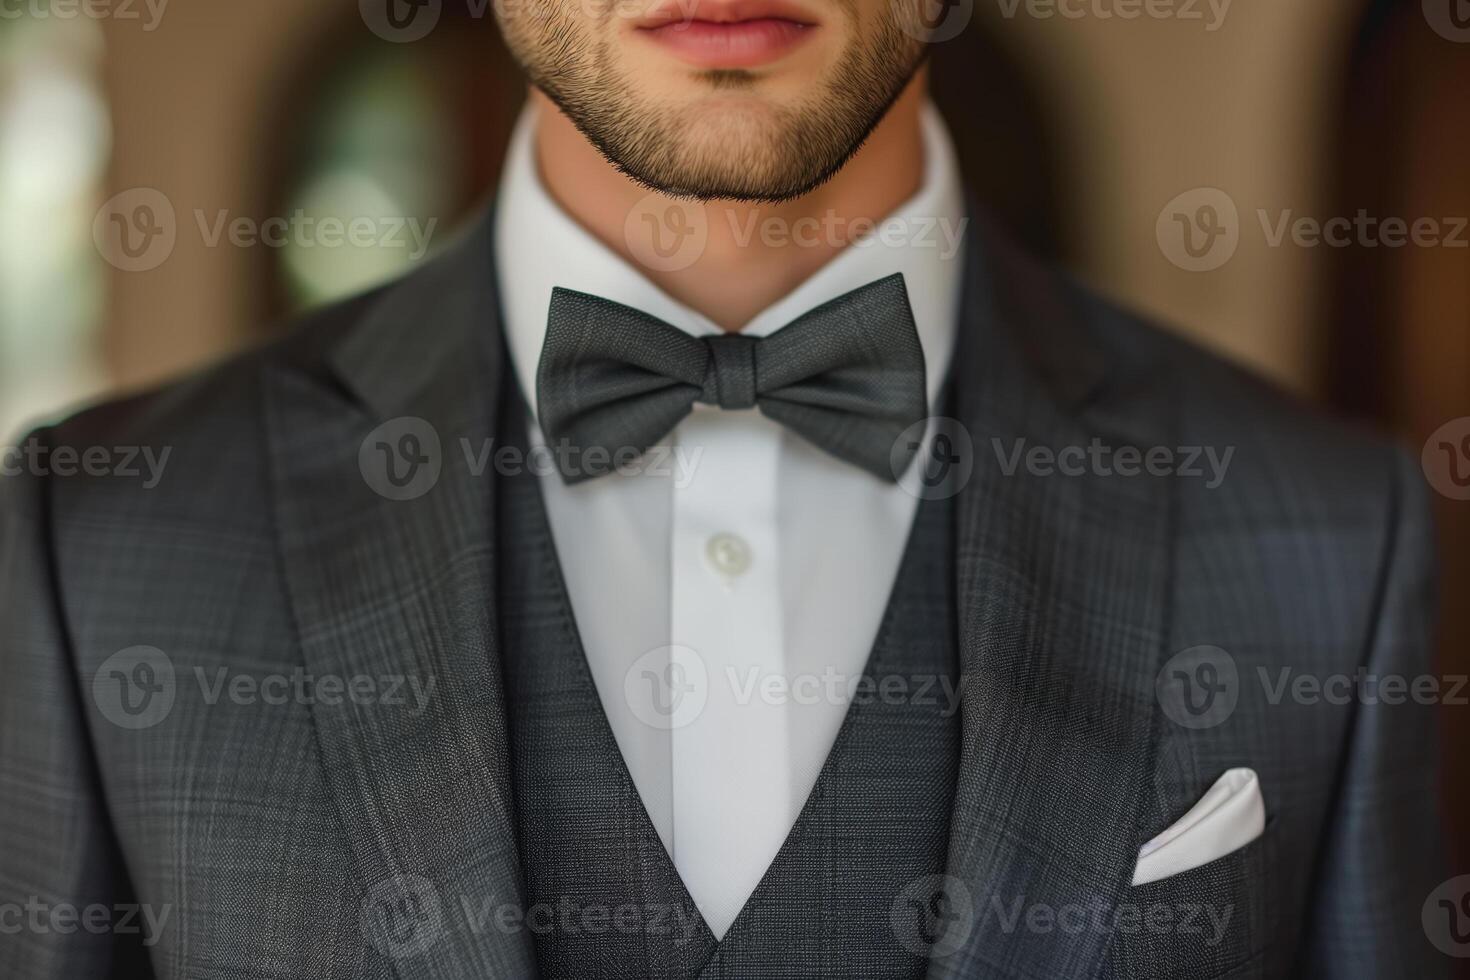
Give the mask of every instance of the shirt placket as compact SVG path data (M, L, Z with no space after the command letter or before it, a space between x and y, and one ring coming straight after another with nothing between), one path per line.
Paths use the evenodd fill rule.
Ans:
M697 410L680 425L677 435L682 452L700 454L689 485L674 489L672 515L671 642L684 650L686 669L679 671L683 696L703 699L702 708L682 713L671 737L674 860L694 900L717 936L726 928L775 855L788 829L790 781L785 772L789 721L779 684L785 673L777 488L781 443L779 428L754 411Z

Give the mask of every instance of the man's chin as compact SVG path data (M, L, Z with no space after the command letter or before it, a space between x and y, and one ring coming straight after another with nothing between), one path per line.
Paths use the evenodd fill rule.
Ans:
M745 153L758 146L777 141L796 113L774 100L755 93L730 92L714 94L689 103L672 113L688 144L704 143L716 148L723 144L730 153Z
M792 154L800 142L800 133L793 131L795 113L756 97L727 97L708 98L669 115L667 151L656 160L624 160L624 170L641 183L670 196L708 200L726 200L778 202L802 195L820 182L821 174L801 172L791 164L810 162Z

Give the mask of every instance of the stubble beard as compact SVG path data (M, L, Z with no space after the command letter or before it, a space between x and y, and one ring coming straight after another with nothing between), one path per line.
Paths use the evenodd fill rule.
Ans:
M859 149L922 64L927 47L909 37L891 13L869 39L855 43L811 96L789 106L760 102L740 106L736 98L717 109L696 103L688 106L657 104L638 95L613 58L610 43L589 38L570 18L553 13L543 29L508 29L507 40L531 81L559 107L597 150L622 173L646 188L677 198L770 203L787 201L811 192L836 174ZM757 74L741 70L703 72L692 81L715 98L748 92L760 83Z

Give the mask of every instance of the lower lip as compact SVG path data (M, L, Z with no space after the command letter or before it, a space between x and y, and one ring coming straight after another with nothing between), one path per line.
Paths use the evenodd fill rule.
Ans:
M811 33L814 26L776 18L762 18L736 22L680 21L653 28L644 28L639 32L688 64L707 69L751 68L773 62L800 45Z

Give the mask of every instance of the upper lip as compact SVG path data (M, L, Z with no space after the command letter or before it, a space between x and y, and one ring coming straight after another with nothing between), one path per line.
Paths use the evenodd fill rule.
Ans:
M763 19L779 19L807 25L816 24L815 19L800 7L785 0L658 0L636 23L639 28L650 29L677 23L695 21L719 23L733 23Z

